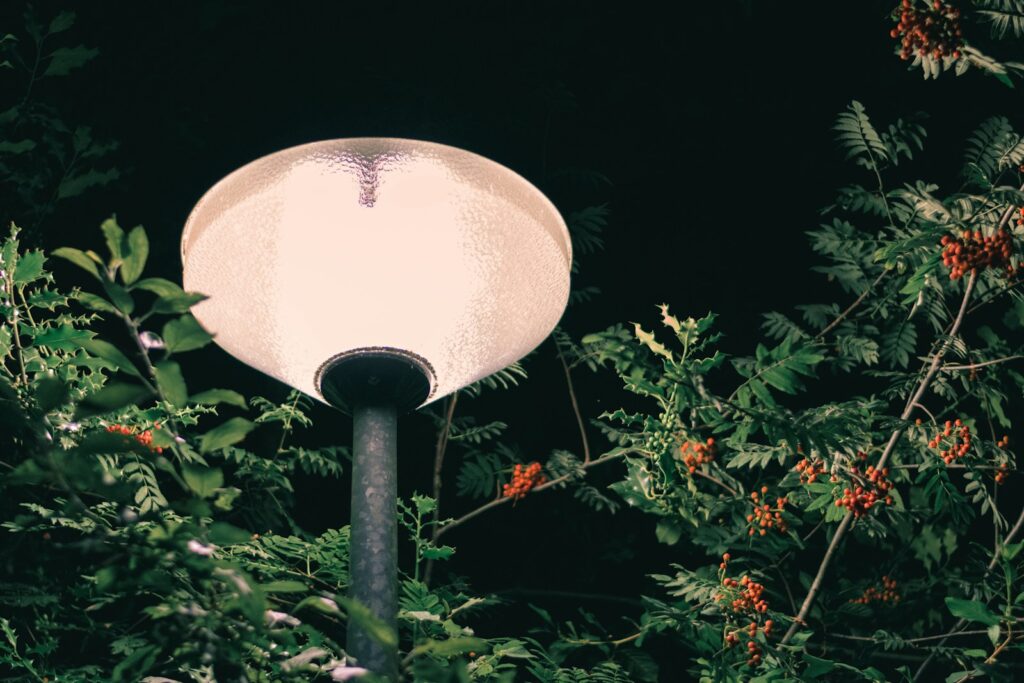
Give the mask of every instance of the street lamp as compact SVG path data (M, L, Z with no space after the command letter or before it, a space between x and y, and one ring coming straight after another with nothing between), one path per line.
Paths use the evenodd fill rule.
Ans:
M350 408L354 422L350 576L350 595L394 628L397 618L397 415L445 396L516 361L541 343L556 325L567 303L572 255L568 230L557 209L540 191L516 173L479 155L441 144L393 138L356 138L323 141L289 148L251 162L222 179L203 196L187 220L181 241L184 288L210 296L192 311L221 347L242 361L328 404ZM350 623L347 650L366 668L393 676L397 658Z

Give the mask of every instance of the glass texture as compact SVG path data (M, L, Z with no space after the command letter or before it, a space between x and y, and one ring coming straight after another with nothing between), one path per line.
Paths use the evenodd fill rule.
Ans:
M228 175L205 194L187 220L181 242L184 288L210 296L192 309L195 316L225 350L242 361L322 401L317 373L336 356L367 348L391 348L422 359L432 372L432 391L425 404L491 374L527 354L547 337L562 315L568 299L572 254L568 231L557 209L540 191L516 173L477 154L435 143L391 138L358 138L323 141L286 149L257 160Z

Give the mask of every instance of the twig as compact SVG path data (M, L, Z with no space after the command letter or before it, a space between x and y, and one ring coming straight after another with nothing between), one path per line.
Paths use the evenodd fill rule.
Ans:
M458 391L448 399L444 422L438 434L435 450L435 456L433 472L433 496L435 504L431 519L432 533L432 540L436 540L439 535L440 505L440 496L443 482L442 475L443 464L452 424L454 412L458 396ZM424 574L424 583L429 586L431 581L434 565L434 559L428 559Z
M733 496L740 496L739 492L734 489L718 478L710 474L708 474L697 468L693 473L714 483L723 488Z
M972 273L967 284L958 314L943 342L932 358L929 368L906 404L900 418L903 423L908 419L938 371L942 359L946 354L964 319L967 306L977 278L976 273ZM805 621L823 582L825 574L840 543L853 520L853 511L848 511L838 526L822 560L815 577L797 615L781 641L782 646L787 644ZM885 466L898 440L903 433L905 427L901 424L893 432L883 451L876 468L880 470Z
M971 364L962 365L952 364L942 366L941 370L946 372L957 371L970 370L1024 358L1024 356L1018 355L1008 356L1008 357Z
M556 340L555 345L558 357L563 368L566 379L568 391L571 403L577 422L581 438L583 453L583 464L586 465L590 462L591 457L588 438L586 433L585 424L577 400L571 376L571 372L559 345Z
M867 296L881 281L889 272L889 270L883 270L869 286L843 311L827 326L816 335L813 339L818 339L825 336L837 326L854 310L864 301Z
M961 636L984 635L988 634L987 630L971 630L969 631L953 631L941 634L907 639L902 639L902 642L910 644L922 643L937 640L943 640L953 636ZM836 633L830 635L838 638L855 641L876 643L883 642L876 638L868 636L858 636L850 634L840 634Z
M448 531L459 526L485 512L498 506L512 502L515 498L509 497L501 497L492 500L456 519L436 528L435 540ZM627 450L602 456L582 466L585 470L622 457L633 451ZM532 489L532 493L540 492L558 485L574 477L574 472L560 476Z

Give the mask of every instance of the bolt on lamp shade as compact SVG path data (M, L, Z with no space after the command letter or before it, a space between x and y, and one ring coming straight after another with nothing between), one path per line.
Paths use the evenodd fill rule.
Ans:
M544 340L558 322L568 299L572 247L565 224L556 208L539 190L513 171L473 153L436 143L392 138L355 138L316 142L279 151L245 165L220 181L203 196L187 220L181 242L185 289L208 295L192 312L220 346L240 360L312 396L325 400L319 378L334 362L356 355L384 352L416 363L431 384L424 405L486 376L524 356Z

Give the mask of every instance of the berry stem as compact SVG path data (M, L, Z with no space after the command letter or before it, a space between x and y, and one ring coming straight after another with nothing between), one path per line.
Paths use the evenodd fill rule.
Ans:
M435 540L448 531L459 526L485 512L496 507L517 500L512 497L499 497L486 503L458 518L436 528ZM614 451L591 461L583 466L585 470L636 452L632 449L625 449L620 451ZM549 481L532 489L533 493L542 491L567 481L574 474L566 474Z

